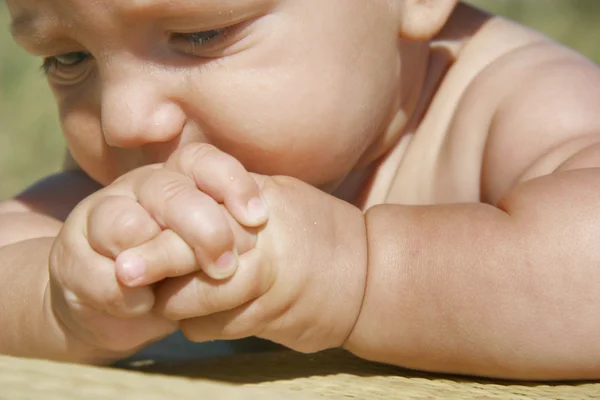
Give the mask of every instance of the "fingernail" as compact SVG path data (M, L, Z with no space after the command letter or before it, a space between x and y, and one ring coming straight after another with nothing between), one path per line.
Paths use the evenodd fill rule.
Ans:
M237 267L237 258L236 254L232 251L228 251L221 255L215 263L212 273L212 278L217 279L224 279L228 278L236 271Z
M146 273L146 263L142 258L138 257L130 257L132 258L127 258L123 261L119 260L121 264L121 270L123 274L127 284L132 285L136 283L144 278Z
M251 219L257 222L263 222L267 218L268 214L268 210L266 205L263 200L259 197L254 197L248 201L247 207L249 216Z

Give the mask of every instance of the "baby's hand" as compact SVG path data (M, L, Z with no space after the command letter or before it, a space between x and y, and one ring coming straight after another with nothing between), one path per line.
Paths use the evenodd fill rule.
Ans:
M229 218L236 240L245 242L239 249L239 267L236 273L228 280L215 280L200 272L166 280L156 288L156 310L172 320L180 321L180 328L189 339L199 341L257 336L277 342L300 351L315 351L342 345L352 329L360 311L366 278L366 235L364 214L358 209L294 178L253 176L261 187L261 192L269 210L269 221L258 229L246 229ZM175 154L167 163L167 168L198 178L214 167L209 159L190 161ZM210 208L197 207L194 216L199 221L212 218ZM169 251L174 251L176 246L155 246L164 252L157 258L162 260L169 259ZM189 244L194 243L193 232L175 229ZM214 236L216 246L223 248L219 236ZM210 247L211 240L201 241L206 248ZM140 254L143 246L129 251ZM215 179L215 185L219 185L219 179Z
M222 279L231 275L237 267L237 252L255 245L242 238L234 242L234 235L229 226L233 220L215 200L223 201L240 223L257 226L266 220L266 211L261 209L259 188L241 166L214 162L217 169L194 176L198 179L228 174L226 185L216 186L209 184L203 185L210 196L197 189L198 183L183 174L165 168L161 165L141 168L130 173L86 199L71 213L55 241L50 258L50 288L52 311L69 336L89 346L99 358L118 359L134 353L141 348L177 330L179 324L154 313L154 289L148 285L166 277L183 275L201 268L214 279ZM182 151L180 156L211 159L211 150L201 154ZM156 259L159 254L166 254L168 258Z
M161 228L138 202L133 194L132 187L136 182L146 180L153 173L153 168L144 168L127 174L116 182L85 199L71 212L54 242L49 259L50 287L50 303L53 314L69 339L84 344L89 354L82 359L93 362L115 360L133 354L140 348L177 330L177 324L151 312L154 302L154 295L150 287L127 288L118 282L115 272L114 258L124 250L144 243L160 234Z
M116 260L116 273L121 283L131 287L156 283L166 278L181 276L201 271L212 279L221 280L231 277L238 267L238 254L245 252L254 246L256 237L250 230L265 223L268 215L258 185L253 178L236 159L207 144L192 144L174 153L162 169L155 171L150 179L137 182L133 189L138 202L161 226L162 231L150 241L119 254Z

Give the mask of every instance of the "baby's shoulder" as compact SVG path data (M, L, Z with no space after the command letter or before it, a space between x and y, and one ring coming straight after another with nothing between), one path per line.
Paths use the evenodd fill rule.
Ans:
M462 107L457 107L457 113L464 112L476 103L479 108L485 108L495 116L500 112L516 104L522 112L555 115L557 108L591 109L588 96L600 96L600 70L597 65L583 55L568 47L554 41L541 33L500 18L493 20L470 40L459 54L453 69L469 71L472 76L461 99ZM520 106L526 104L535 108L524 110Z
M440 185L442 193L451 192L465 176L472 176L471 194L493 204L517 182L550 173L568 158L570 154L600 141L600 70L597 65L581 54L552 40L540 33L501 18L493 18L462 49L446 78L446 96L455 96L453 112L437 158L436 181L453 183ZM450 87L459 88L452 95Z

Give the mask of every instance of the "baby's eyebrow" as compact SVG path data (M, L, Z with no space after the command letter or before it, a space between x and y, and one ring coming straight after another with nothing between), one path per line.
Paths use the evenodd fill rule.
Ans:
M11 22L10 29L11 34L16 37L30 36L37 31L34 27L39 17L34 13L29 11L23 11L13 18Z
M54 31L52 27L51 28L52 19L31 11L22 11L12 19L10 26L10 32L17 42L38 47L47 45L50 40L50 36Z
M219 15L256 13L259 10L265 10L272 7L279 0L127 0L127 1L119 3L119 7L115 7L115 11L119 12L123 15L134 15L137 17L144 14L155 15L160 15L167 19L170 17L178 17L182 15L214 16Z

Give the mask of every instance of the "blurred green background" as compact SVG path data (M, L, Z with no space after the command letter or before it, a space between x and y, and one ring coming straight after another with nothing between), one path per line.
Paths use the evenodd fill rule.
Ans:
M8 17L3 2L0 6L0 200L10 196L41 177L59 170L64 152L64 143L61 138L55 108L39 67L41 61L28 56L14 45L8 31ZM600 0L475 0L469 2L516 20L540 30L560 41L577 49L600 64Z

